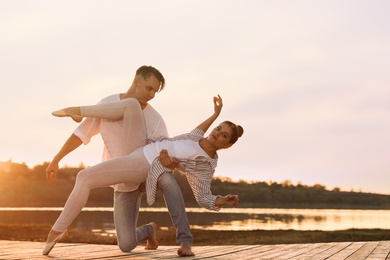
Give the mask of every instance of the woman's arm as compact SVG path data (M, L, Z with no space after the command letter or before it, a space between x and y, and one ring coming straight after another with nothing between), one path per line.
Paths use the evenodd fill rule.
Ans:
M202 130L202 131L206 132L214 121L216 120L220 113L223 105L222 103L222 99L218 94L218 97L214 97L213 99L214 105L214 114L207 119L199 125L198 126L197 128Z

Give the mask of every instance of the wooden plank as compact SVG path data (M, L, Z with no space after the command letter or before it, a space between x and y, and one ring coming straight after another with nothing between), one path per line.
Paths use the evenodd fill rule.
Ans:
M301 256L308 259L312 258L313 259L327 259L346 248L347 247L352 243L350 242L333 242L329 243L325 243L323 247L316 249L318 250L307 252Z
M279 256L289 250L295 250L293 249L300 246L296 244L284 244L282 245L273 245L271 248L271 250L264 251L260 253L257 254L258 257L263 258L275 258Z
M314 243L312 244L304 244L300 247L295 250L290 251L280 256L280 259L302 259L307 258L307 255L312 255L310 256L317 254L317 253L325 250L324 246L325 247L327 248L331 245L323 243Z
M193 246L192 249L192 250L197 257L200 257L200 256L205 257L213 257L224 254L225 251L230 251L231 253L231 247L230 250L228 246L220 246L216 247L212 246L209 246L205 248ZM202 258L198 258L200 259Z
M237 260L246 259L246 260L250 260L254 259L258 260L259 258L258 254L271 251L274 249L274 245L261 245L256 247L251 248L249 252L241 252L242 254L240 259L240 257L236 257L236 255L232 256Z
M302 244L257 245L215 246L192 246L196 256L189 259L231 259L233 260L266 259L335 259L339 260L346 259L368 259L370 260L389 259L390 251L390 241L373 241L369 242L342 242ZM108 259L119 260L131 258L133 260L158 259L167 259L178 258L177 253L178 246L161 246L156 250L145 250L143 246L139 246L129 253L122 253L116 245L77 244L63 243L58 243L49 256L43 256L42 251L44 246L44 242L4 241L0 241L0 259L46 259L86 259L90 260L95 259Z
M306 250L309 250L309 246L310 247L314 246L311 244L293 244L289 245L286 245L286 247L281 248L272 254L267 254L266 257L268 258L287 259L300 254Z
M49 255L56 258L69 259L73 256L77 255L77 259L95 259L109 257L114 258L126 255L128 256L128 253L124 253L119 250L117 246L113 245L106 246L102 245L79 244L81 245L73 246L71 250L59 250L56 246Z
M331 254L332 253L328 250L334 247L338 243L316 243L317 245L318 246L314 247L309 250L304 251L294 257L290 258L291 259L324 259L330 256ZM322 258L321 256L322 254Z
M107 257L107 259L138 259L158 259L156 258L164 259L177 258L177 251L178 247L176 246L158 246L160 247L156 250L145 250L144 247L139 247L135 248L132 252L128 253L124 253L120 256L115 257L115 258L110 257L112 258ZM115 250L119 250L118 248Z
M216 259L243 259L240 256L241 252L248 252L249 250L259 246L253 245L237 245L233 246L220 246L208 248L207 251L202 250L202 247L198 247L194 246L193 251L196 255L195 259L211 258Z
M367 242L361 247L356 251L348 257L347 256L346 260L361 259L366 259L375 249L379 244L378 240L374 242Z
M390 241L380 241L379 244L371 253L366 259L370 260L381 259L386 259L389 257L390 247Z
M334 260L345 259L358 250L366 243L364 242L354 242L349 245L342 250L340 251L328 258L328 260Z

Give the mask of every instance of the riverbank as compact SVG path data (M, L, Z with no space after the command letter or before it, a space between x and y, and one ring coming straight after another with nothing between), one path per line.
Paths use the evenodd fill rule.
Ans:
M244 231L213 231L194 229L190 231L192 232L194 239L194 245L200 246L211 245L244 245L267 244L288 244L307 243L357 241L375 241L390 240L390 230L378 229L356 229L336 231L306 231L284 230L266 230ZM0 225L0 240L32 241L39 242L44 242L50 229L50 225ZM116 236L101 236L91 232L82 232L76 229L68 229L68 235L61 240L61 242L68 243L116 244ZM157 239L161 245L176 245L175 238L175 230L157 230Z

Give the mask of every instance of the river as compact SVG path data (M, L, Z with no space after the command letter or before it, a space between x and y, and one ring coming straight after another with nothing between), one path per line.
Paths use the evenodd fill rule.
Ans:
M352 229L373 229L377 228L384 229L390 229L390 210L362 210L328 209L291 209L257 208L224 208L219 212L213 212L198 208L188 208L187 211L188 218L192 229L217 230L301 230L317 230L326 231ZM0 224L53 224L63 208L0 208ZM109 234L114 232L114 227L112 215L112 208L84 208L83 210L73 223L72 226L83 230L92 230L99 233L105 233ZM161 229L167 229L172 227L172 223L166 208L158 208L146 207L141 209L138 222L141 225L152 221L157 223Z

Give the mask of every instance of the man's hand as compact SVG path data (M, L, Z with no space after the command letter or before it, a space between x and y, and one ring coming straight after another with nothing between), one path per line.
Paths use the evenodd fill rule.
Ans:
M179 163L174 157L171 161L171 158L170 158L167 150L163 149L160 153L159 158L160 161L163 166L173 170L176 168L179 168Z
M58 163L52 162L51 161L48 167L47 166L46 172L47 182L50 184L54 183L56 180L56 176L59 170Z

